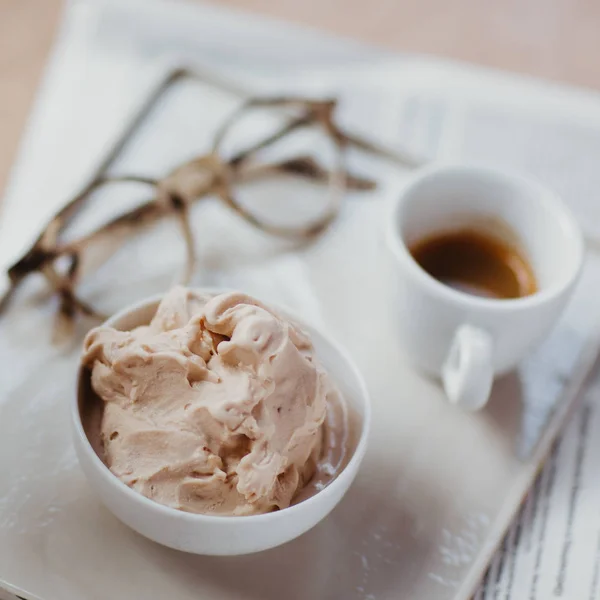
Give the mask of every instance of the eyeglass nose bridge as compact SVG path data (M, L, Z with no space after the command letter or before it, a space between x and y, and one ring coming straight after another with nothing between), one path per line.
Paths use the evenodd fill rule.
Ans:
M226 179L226 165L214 152L191 160L175 169L158 183L159 196L163 202L172 202L172 198L180 198L188 204L202 197L215 192L223 185Z

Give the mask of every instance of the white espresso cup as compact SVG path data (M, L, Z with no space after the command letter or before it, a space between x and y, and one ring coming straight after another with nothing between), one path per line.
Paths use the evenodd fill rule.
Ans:
M432 375L440 377L449 400L464 408L475 410L484 406L489 397L494 377L511 370L548 334L557 321L574 287L581 269L584 253L582 234L572 214L555 194L538 183L526 177L491 168L463 165L432 167L419 171L403 190L395 202L387 223L387 236L396 271L397 309L400 336L408 358L419 368ZM415 243L435 235L462 230L475 231L502 239L517 247L532 268L536 278L538 291L530 295L513 299L484 298L454 289L433 278L413 258L409 249Z

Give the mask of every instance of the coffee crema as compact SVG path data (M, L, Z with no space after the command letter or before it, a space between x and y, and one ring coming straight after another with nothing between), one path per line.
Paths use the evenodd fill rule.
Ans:
M442 283L458 291L477 296L494 299L513 299L527 296L537 292L538 286L533 270L521 251L510 244L492 236L473 230L466 229L450 232L444 232L431 235L410 246L409 250L416 262L431 276Z

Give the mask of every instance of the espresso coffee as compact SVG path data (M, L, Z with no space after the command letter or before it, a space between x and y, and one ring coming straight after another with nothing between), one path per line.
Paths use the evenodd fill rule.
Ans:
M419 241L410 247L410 252L417 263L430 275L440 282L461 292L482 297L498 299L512 299L531 295L537 291L537 282L531 266L521 252L511 245L484 233L468 230L452 231L431 236Z

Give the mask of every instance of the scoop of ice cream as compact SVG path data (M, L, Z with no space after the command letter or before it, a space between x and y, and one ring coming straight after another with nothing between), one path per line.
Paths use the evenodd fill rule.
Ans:
M316 358L309 337L299 327L249 296L234 292L206 298L178 286L165 297L150 324L130 331L119 331L106 326L92 330L85 339L83 363L91 369L92 388L104 402L101 435L105 461L112 472L129 486L157 502L191 512L241 515L260 513L288 506L296 494L313 475L321 452L328 397L334 391L328 377Z

